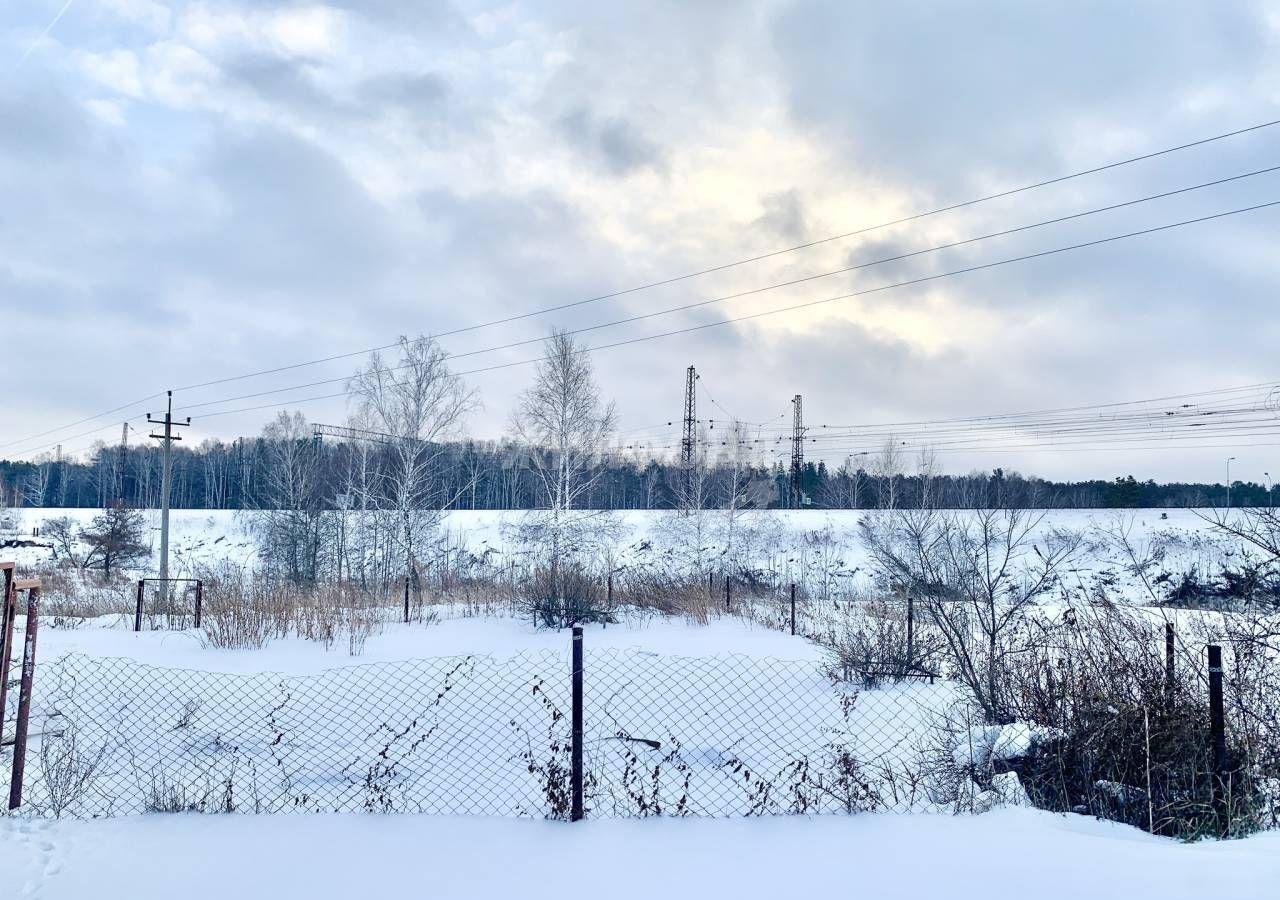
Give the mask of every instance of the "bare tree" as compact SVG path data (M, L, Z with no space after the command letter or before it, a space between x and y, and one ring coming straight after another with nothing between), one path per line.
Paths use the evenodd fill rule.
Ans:
M545 357L538 365L532 386L520 396L512 423L515 436L528 446L528 464L535 477L544 507L532 521L550 565L553 595L558 598L562 589L560 575L567 552L580 552L599 531L599 524L589 524L587 516L570 514L586 498L602 472L602 455L615 427L615 406L602 400L586 350L578 345L568 333L553 330L545 345Z
M84 568L83 560L79 552L79 533L73 520L65 515L47 519L42 523L43 536L51 542L54 559L62 559L75 568L80 569Z
M88 547L83 563L83 568L97 568L102 570L104 580L109 580L111 572L148 559L151 551L144 541L146 527L142 514L118 502L94 518L89 527L80 532L80 540Z
M825 484L822 499L825 505L838 509L859 509L863 484L867 474L853 454L845 458L834 474ZM864 452L857 456L866 456Z
M901 453L896 438L891 435L886 438L879 455L873 460L872 473L876 481L878 505L881 509L893 510L897 508L897 482L902 470Z
M725 555L731 559L735 551L735 538L742 509L751 504L751 489L750 441L744 424L736 419L731 422L726 440L724 492L725 530Z
M994 723L1007 722L1011 705L1008 680L1003 677L1011 659L1024 649L1032 623L1026 614L1028 607L1057 587L1061 574L1075 556L1081 543L1079 534L1058 530L1037 534L1045 516L1018 509L1008 508L946 513L933 510L904 510L882 519L865 519L860 525L864 539L882 575L914 596L939 632L957 676L969 689L986 716Z
M267 452L265 507L252 521L259 540L259 554L269 567L282 571L293 583L314 583L319 575L323 537L324 511L321 497L317 448L302 413L283 411L262 430Z
M403 335L398 342L399 356L395 365L390 365L379 352L372 353L365 367L352 378L347 389L358 413L371 430L383 434L389 448L386 470L381 478L380 507L395 513L397 542L403 555L405 576L412 579L417 571L419 552L438 528L441 511L451 503L441 462L446 450L445 442L457 438L464 415L476 406L476 397L449 368L445 351L432 339L424 336L411 340Z
M38 458L25 479L22 488L22 501L24 506L37 508L45 506L45 498L52 477L51 473L53 464L46 455Z

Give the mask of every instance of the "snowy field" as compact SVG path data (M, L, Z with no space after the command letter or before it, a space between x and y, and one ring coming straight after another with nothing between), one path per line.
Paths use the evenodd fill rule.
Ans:
M1186 845L1109 822L1005 807L976 816L947 816L924 794L905 800L917 814L636 820L636 802L684 803L695 816L741 816L754 797L735 777L743 767L775 776L798 757L826 752L837 734L867 763L892 767L911 762L927 730L928 715L954 700L954 686L919 682L857 690L854 705L841 710L845 688L826 678L823 648L746 616L713 617L705 626L646 613L587 628L588 771L597 779L589 821L572 825L544 821L546 792L521 751L562 732L538 697L567 708L568 636L492 610L483 615L445 604L431 621L381 622L355 657L343 646L284 636L259 649L222 649L196 629L131 631L131 621L117 615L41 630L34 724L52 728L51 711L78 722L86 746L110 745L99 774L134 783L134 791L79 796L67 815L109 815L107 819L0 818L0 880L23 898L273 897L432 896L565 896L569 871L586 897L862 895L881 897L1274 897L1280 892L1280 834ZM868 561L856 531L862 513L782 512L743 516L752 564L819 589L837 572L842 590L865 576ZM1161 541L1171 567L1213 566L1223 551L1206 522L1190 510L1126 512L1053 511L1040 526L1096 533L1125 526L1137 542ZM176 571L222 560L252 564L255 551L246 514L177 510L172 534ZM506 527L519 513L454 513L445 518L442 545L469 564L499 569L516 556ZM623 513L618 564L662 566L671 514ZM239 816L143 813L155 800L159 790L187 799L204 784L230 784ZM421 733L421 752L370 789L369 760L425 707L435 717ZM1094 539L1071 574L1083 584L1102 577L1126 590L1115 561ZM94 510L22 510L5 537L28 535L46 519L64 514L87 523ZM0 551L27 570L50 562L48 548L20 545ZM629 767L647 768L678 745L673 764L639 791ZM460 661L472 681L432 701ZM27 771L32 803L47 802L37 759ZM331 812L362 807L408 813L389 817ZM471 772L482 772L486 796L466 792ZM663 750L651 755L630 738L659 741ZM769 812L787 812L786 801L770 800ZM537 745L533 763L554 761ZM275 816L301 808L314 815Z
M0 881L12 900L223 900L228 897L345 900L362 897L521 898L607 897L616 900L695 897L790 898L872 897L881 900L1040 898L1044 900L1122 900L1220 897L1259 900L1275 897L1280 886L1280 834L1268 833L1237 841L1185 845L1108 822L1022 810L1000 810L978 817L868 815L851 817L696 820L598 821L573 824L478 818L351 816L276 817L148 816L109 820L44 822L0 820Z
M609 547L610 564L619 568L697 568L702 571L747 566L766 572L779 583L795 581L808 585L813 593L846 592L866 586L870 565L858 528L861 519L873 522L886 514L876 511L747 511L735 518L732 551L725 540L727 520L723 512L708 509L689 520L669 511L623 511L609 514L618 534ZM1138 586L1120 570L1114 549L1106 546L1108 533L1125 530L1138 550L1158 543L1170 571L1213 571L1230 549L1208 522L1215 510L1145 509L1137 510L1052 510L1027 514L1041 519L1032 536L1041 543L1054 530L1066 530L1084 537L1084 549L1066 575L1077 585L1086 587L1101 575L1109 586L1141 603L1147 599ZM246 566L255 560L252 526L254 512L174 510L171 517L171 569L176 578L188 576L198 566L227 561ZM457 511L443 516L436 554L446 554L451 569L498 572L510 565L523 565L524 559L511 534L526 514L516 511ZM47 519L65 517L85 526L99 511L90 509L25 509L0 511L0 538L20 538L37 546L0 547L0 557L30 568L52 560L53 553L46 540L31 536ZM154 552L158 547L158 512L147 512L148 536Z

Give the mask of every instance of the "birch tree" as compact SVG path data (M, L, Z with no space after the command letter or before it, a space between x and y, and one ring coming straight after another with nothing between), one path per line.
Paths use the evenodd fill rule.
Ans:
M282 412L262 430L268 455L266 507L252 520L259 539L259 552L264 561L295 583L314 583L319 575L323 538L324 512L321 500L318 455L306 421L300 412Z
M616 427L615 405L602 399L587 352L567 333L557 330L545 341L545 358L538 363L532 386L520 396L511 426L518 440L526 445L528 467L532 471L543 506L531 519L525 536L545 552L551 571L553 593L559 598L561 590L561 574L566 554L580 552L592 542L592 532L598 535L601 523L589 524L590 516L572 514L588 496L602 472L605 447Z
M365 367L350 380L347 389L359 415L371 430L381 434L389 448L381 490L384 507L395 514L398 549L403 553L405 577L416 580L419 553L438 528L441 512L454 499L448 496L441 461L448 441L457 439L464 416L477 405L475 396L449 368L445 351L431 338L421 336L412 340L403 336L398 341L398 357L393 365L375 350Z

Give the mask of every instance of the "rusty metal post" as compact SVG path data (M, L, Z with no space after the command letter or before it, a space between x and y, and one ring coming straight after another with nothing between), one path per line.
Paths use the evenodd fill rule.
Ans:
M14 810L21 806L34 674L40 591L39 582L18 582L28 590L28 601L25 634L24 654L16 724L10 788L9 809Z
M790 635L795 637L796 631L796 586L793 581L790 586Z
M195 598L194 621L194 627L197 629L201 627L202 617L203 585L202 580L196 579Z
M572 694L571 701L572 709L571 760L571 821L580 821L584 816L584 773L583 756L584 734L583 711L583 628L575 625L572 630L572 663L571 682Z
M144 602L145 579L138 580L137 587L136 606L135 615L134 632L141 632Z
M4 593L0 600L0 658L0 733L2 733L6 710L7 692L12 651L14 621L16 617L16 592L13 585L13 577L14 563L0 563L4 573L3 586Z

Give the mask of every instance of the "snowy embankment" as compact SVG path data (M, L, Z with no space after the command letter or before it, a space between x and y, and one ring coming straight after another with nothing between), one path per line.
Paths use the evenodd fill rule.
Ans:
M227 817L188 815L60 822L0 821L0 866L7 896L49 900L207 900L305 897L311 900L364 897L607 897L613 900L696 897L901 898L1042 898L1048 900L1229 897L1250 900L1274 897L1280 882L1280 834L1267 833L1239 841L1185 845L1112 823L1024 810L1002 810L980 817L878 815L714 821L683 820L601 821L572 824L516 820L406 816Z
M871 563L858 531L859 520L875 521L887 513L870 510L743 511L735 518L734 564L724 562L726 513L714 509L700 512L702 530L690 535L691 524L674 512L626 510L610 514L618 534L611 552L613 564L623 568L653 566L720 570L746 564L772 573L778 580L808 582L818 591L823 583L839 591L862 583ZM1108 584L1140 603L1150 598L1118 568L1116 556L1101 545L1104 534L1124 527L1136 545L1158 540L1171 568L1211 570L1222 558L1210 523L1213 510L1063 510L1029 511L1028 516L1039 520L1033 537L1040 542L1053 530L1066 530L1084 535L1088 546L1066 574L1073 583L1083 584L1099 573L1107 573ZM181 576L189 575L194 568L226 562L250 566L256 558L252 529L255 513L220 510L173 510L171 521L171 570ZM512 544L510 527L522 521L522 511L453 511L443 516L438 549L464 553L450 557L450 567L470 565L498 570L524 559L520 549ZM66 516L83 527L99 512L92 509L23 509L2 511L0 518L15 526L6 536L26 539L47 520ZM0 550L0 557L30 569L52 560L53 551L45 538L36 538L37 546L15 546ZM158 548L159 515L153 510L147 512L148 536L154 555Z

